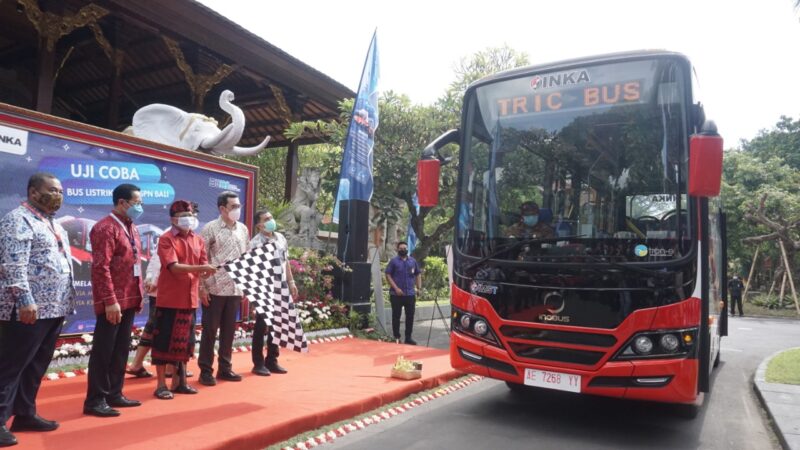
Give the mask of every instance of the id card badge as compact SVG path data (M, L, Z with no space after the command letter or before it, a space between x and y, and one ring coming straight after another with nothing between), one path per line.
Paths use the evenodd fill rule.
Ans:
M135 264L133 267L133 276L136 277L140 277L141 275L141 264Z
M69 260L68 260L65 256L60 258L61 262L61 273L70 273L71 269L71 265Z

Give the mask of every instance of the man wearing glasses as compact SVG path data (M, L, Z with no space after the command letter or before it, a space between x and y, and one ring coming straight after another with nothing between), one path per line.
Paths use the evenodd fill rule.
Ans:
M110 214L96 223L90 233L93 258L91 276L94 310L97 318L94 333L93 345L88 368L88 388L83 410L84 414L105 417L119 416L120 412L115 407L133 407L141 405L139 401L126 398L122 392L131 337L131 330L136 312L141 310L143 298L142 274L140 261L141 245L139 233L134 223L143 213L142 199L139 187L131 184L122 184L113 189L112 198L114 207Z
M237 311L240 310L243 294L235 285L231 277L222 270L203 280L200 286L200 298L202 305L202 330L198 363L201 370L199 381L203 385L212 386L217 383L213 376L214 348L217 333L219 329L219 338L217 379L228 381L241 381L241 376L233 371L231 357ZM205 243L209 264L218 267L230 261L238 258L247 251L249 240L248 228L239 221L241 214L241 203L237 194L230 191L224 191L218 195L217 203L220 217L206 224L201 233Z

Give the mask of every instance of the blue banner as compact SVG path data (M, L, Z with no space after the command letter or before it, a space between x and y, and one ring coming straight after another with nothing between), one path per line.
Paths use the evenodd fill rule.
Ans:
M339 223L339 201L353 199L370 201L373 191L373 180L372 176L373 160L374 135L379 123L378 96L379 62L377 44L377 33L372 38L364 66L345 142L339 184L333 215L333 223Z
M409 221L407 229L407 243L409 254L412 254L416 247L417 241L417 236L413 228L412 223L412 217L409 217ZM414 193L412 199L417 215L419 215L420 208L418 200L417 193Z

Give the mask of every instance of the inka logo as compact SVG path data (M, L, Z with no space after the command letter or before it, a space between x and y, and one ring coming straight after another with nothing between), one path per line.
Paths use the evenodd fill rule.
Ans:
M577 71L574 71L543 75L539 76L534 76L530 81L530 88L535 91L541 89L565 86L583 83L590 83L590 78L588 72L585 70L581 70Z
M3 152L18 155L24 155L27 150L27 144L28 132L4 126L0 126L0 151Z
M22 144L21 139L15 137L9 136L0 135L0 141L4 144L8 144L16 146L21 147Z

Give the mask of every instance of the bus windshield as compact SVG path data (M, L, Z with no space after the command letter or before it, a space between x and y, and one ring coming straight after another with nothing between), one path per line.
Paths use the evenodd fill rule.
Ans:
M689 87L687 63L681 59L665 57L585 66L561 71L527 73L518 77L481 85L468 93L464 130L467 136L462 155L456 240L462 253L473 256L536 262L654 262L681 258L691 249L689 210L686 197Z

